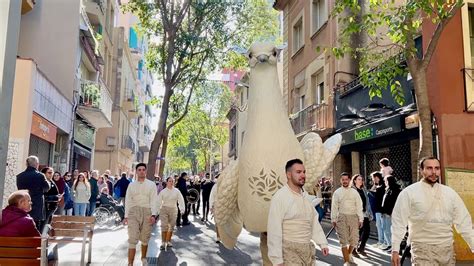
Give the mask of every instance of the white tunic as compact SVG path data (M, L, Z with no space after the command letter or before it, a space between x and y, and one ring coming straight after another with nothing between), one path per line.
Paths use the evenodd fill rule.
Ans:
M344 188L346 187L340 187L333 193L331 211L331 218L332 222L337 222L337 217L338 219L339 214L352 215L357 215L360 222L362 222L364 218L363 214L363 210L362 201L360 196L358 192L354 189L350 187Z
M283 263L283 240L300 243L310 243L312 239L318 245L322 248L327 247L328 243L321 226L317 218L317 214L314 207L308 199L306 191L300 194L293 191L286 185L276 192L271 201L268 219L267 234L268 232L268 254L270 259L273 264L278 264Z
M129 185L127 189L125 200L125 218L127 218L130 209L137 206L139 207L150 208L152 215L157 215L157 198L156 187L155 183L147 179L142 182L137 180Z
M158 208L157 206L158 213L159 213L162 207L166 207L173 208L177 210L177 203L181 209L185 209L185 202L183 197L181 193L178 189L173 187L172 189L166 188L162 190L158 196L158 201L157 199Z
M405 234L407 225L409 228L409 235L412 243L418 243L445 246L452 246L453 242L453 233L452 226L454 225L458 231L474 252L474 232L471 217L464 203L458 194L452 188L437 183L433 186L423 181L420 181L409 186L402 191L398 197L392 213L392 247L399 247L402 240Z

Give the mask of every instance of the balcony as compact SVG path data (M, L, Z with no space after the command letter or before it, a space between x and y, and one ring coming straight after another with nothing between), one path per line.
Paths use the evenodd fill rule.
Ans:
M136 145L132 137L128 135L123 135L122 137L121 150L130 154L132 154L136 152Z
M131 119L135 119L139 117L140 117L140 113L138 109L139 108L135 108L133 109L128 111L128 117Z
M136 97L134 93L131 89L130 89L126 91L122 106L122 107L125 111L132 110L135 108L135 101Z
M85 3L85 9L88 15L90 22L95 25L98 24L104 24L100 22L105 19L106 2L103 0L86 0Z
M153 139L153 136L148 134L144 134L144 138L139 141L139 148L141 152L148 152L150 151L151 143Z
M321 104L315 104L311 105L304 109L298 112L290 117L290 121L292 126L295 133L298 137L303 135L310 131L315 131L319 132L333 129L332 128L332 124L329 108L325 102Z
M110 94L108 90L102 81L98 82L91 81L87 80L81 80L80 90L79 105L77 111L80 115L90 123L93 127L98 128L106 128L112 126L111 118L112 108L112 100Z

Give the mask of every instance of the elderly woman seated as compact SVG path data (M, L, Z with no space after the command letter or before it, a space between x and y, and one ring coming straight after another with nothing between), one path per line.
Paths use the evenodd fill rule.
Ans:
M122 221L124 219L125 209L124 211L124 206L120 205L109 193L109 191L108 187L104 187L101 189L101 193L99 198L100 204L100 206L108 206L112 207L115 212L117 212Z
M19 237L40 236L40 234L36 227L35 223L33 219L28 213L31 209L32 202L27 190L19 190L12 193L8 198L8 205L2 212L2 217L0 227L0 236Z

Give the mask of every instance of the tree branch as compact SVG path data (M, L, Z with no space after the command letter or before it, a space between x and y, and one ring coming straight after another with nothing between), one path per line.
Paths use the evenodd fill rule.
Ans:
M459 8L457 5L453 5L449 11L446 19L440 21L437 26L431 38L425 53L422 60L421 66L425 68L427 67L431 60L438 43L439 39L440 38L445 26L448 24L451 19L452 19Z

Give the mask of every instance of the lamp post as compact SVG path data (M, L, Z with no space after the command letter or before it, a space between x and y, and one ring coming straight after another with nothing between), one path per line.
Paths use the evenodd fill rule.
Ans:
M212 173L212 164L213 158L212 154L213 140L205 137L200 137L203 139L209 142L209 150L210 148L209 157L209 170L210 178L212 179L213 174Z

